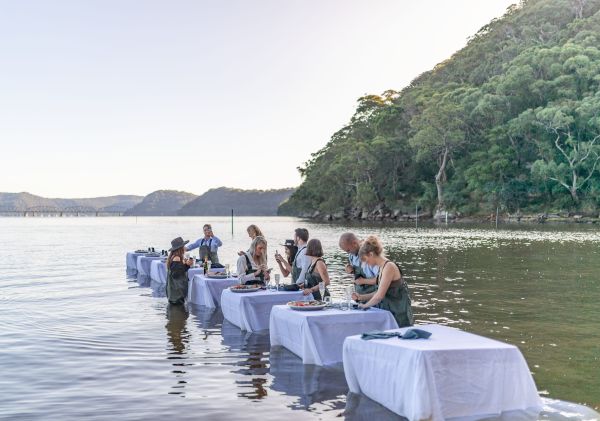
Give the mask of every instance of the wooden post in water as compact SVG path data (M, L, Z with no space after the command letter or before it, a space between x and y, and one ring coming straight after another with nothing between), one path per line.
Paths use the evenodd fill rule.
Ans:
M415 207L415 229L418 230L418 203Z
M231 209L231 233L233 236L234 230L233 220L234 216L234 209Z
M447 226L448 223L448 211L446 211L445 214L445 222Z
M498 215L499 209L497 206L496 215L495 221L496 229L498 229Z

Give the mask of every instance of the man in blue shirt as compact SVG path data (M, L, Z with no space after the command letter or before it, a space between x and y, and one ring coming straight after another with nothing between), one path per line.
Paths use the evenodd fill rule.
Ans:
M339 241L339 245L341 249L348 253L348 262L345 267L346 273L354 275L356 287L356 292L360 294L365 294L377 291L376 278L380 268L376 266L371 266L361 261L358 254L361 244L358 238L352 232L348 232L341 235Z
M212 228L210 224L206 224L203 226L204 236L192 243L188 244L186 247L186 252L194 249L199 248L199 254L200 260L204 260L206 256L213 263L219 263L218 253L218 249L222 244L221 240L214 235Z

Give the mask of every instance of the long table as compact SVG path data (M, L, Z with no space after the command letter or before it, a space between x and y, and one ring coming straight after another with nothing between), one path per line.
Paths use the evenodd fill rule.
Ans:
M135 275L137 274L137 258L140 256L144 256L146 253L127 252L126 257L126 270L128 274Z
M138 276L150 278L151 262L154 260L160 260L164 258L161 256L151 256L141 255L137 257L137 264L136 262L137 272Z
M222 292L231 286L239 284L239 279L236 277L231 277L223 279L214 279L206 277L203 275L195 275L190 282L188 288L188 295L187 300L193 304L200 305L210 308L215 308L220 305Z
M166 284L166 263L161 260L152 260L150 267L150 278L157 283Z
M399 338L363 340L358 336L350 336L344 341L343 354L344 372L351 392L363 394L394 412L411 420L430 419L434 421L457 417L480 417L499 414L505 411L530 409L541 410L542 404L526 362L519 349L515 346L445 326L437 325L425 325L417 327L432 333L430 339L403 340ZM409 328L404 328L397 331L404 332Z
M221 305L224 318L243 330L251 332L269 329L269 319L271 310L274 306L286 303L290 301L302 299L303 295L302 291L278 291L274 292L261 290L256 292L246 293L235 293L226 288L222 293L221 300ZM312 299L312 295L308 295L306 299Z
M283 346L301 358L304 364L331 365L342 361L343 344L346 337L360 333L375 330L395 329L399 326L390 312L374 308L366 310L342 310L333 308L317 311L299 311L280 305L272 309L270 319L270 338L272 346Z

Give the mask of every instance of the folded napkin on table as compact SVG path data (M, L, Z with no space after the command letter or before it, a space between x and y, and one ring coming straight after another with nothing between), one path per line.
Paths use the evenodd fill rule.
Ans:
M402 339L420 339L418 338L428 339L431 335L431 333L420 329L412 328L414 329L409 329L403 334L400 332L392 332L374 331L361 334L361 339L365 340L378 339L386 339L390 338L395 337Z

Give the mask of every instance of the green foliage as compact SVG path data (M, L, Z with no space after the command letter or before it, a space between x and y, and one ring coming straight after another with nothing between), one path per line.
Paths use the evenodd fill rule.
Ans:
M330 141L299 169L305 181L285 204L287 212L302 213L316 211L331 213L382 206L392 209L411 209L416 204L431 211L444 209L470 213L487 213L499 207L507 212L567 209L597 211L600 200L600 86L600 0L528 0L509 8L503 17L492 21L471 38L467 46L430 71L421 75L400 92L389 90L380 95L369 95L359 98L355 114L347 125L333 135Z

